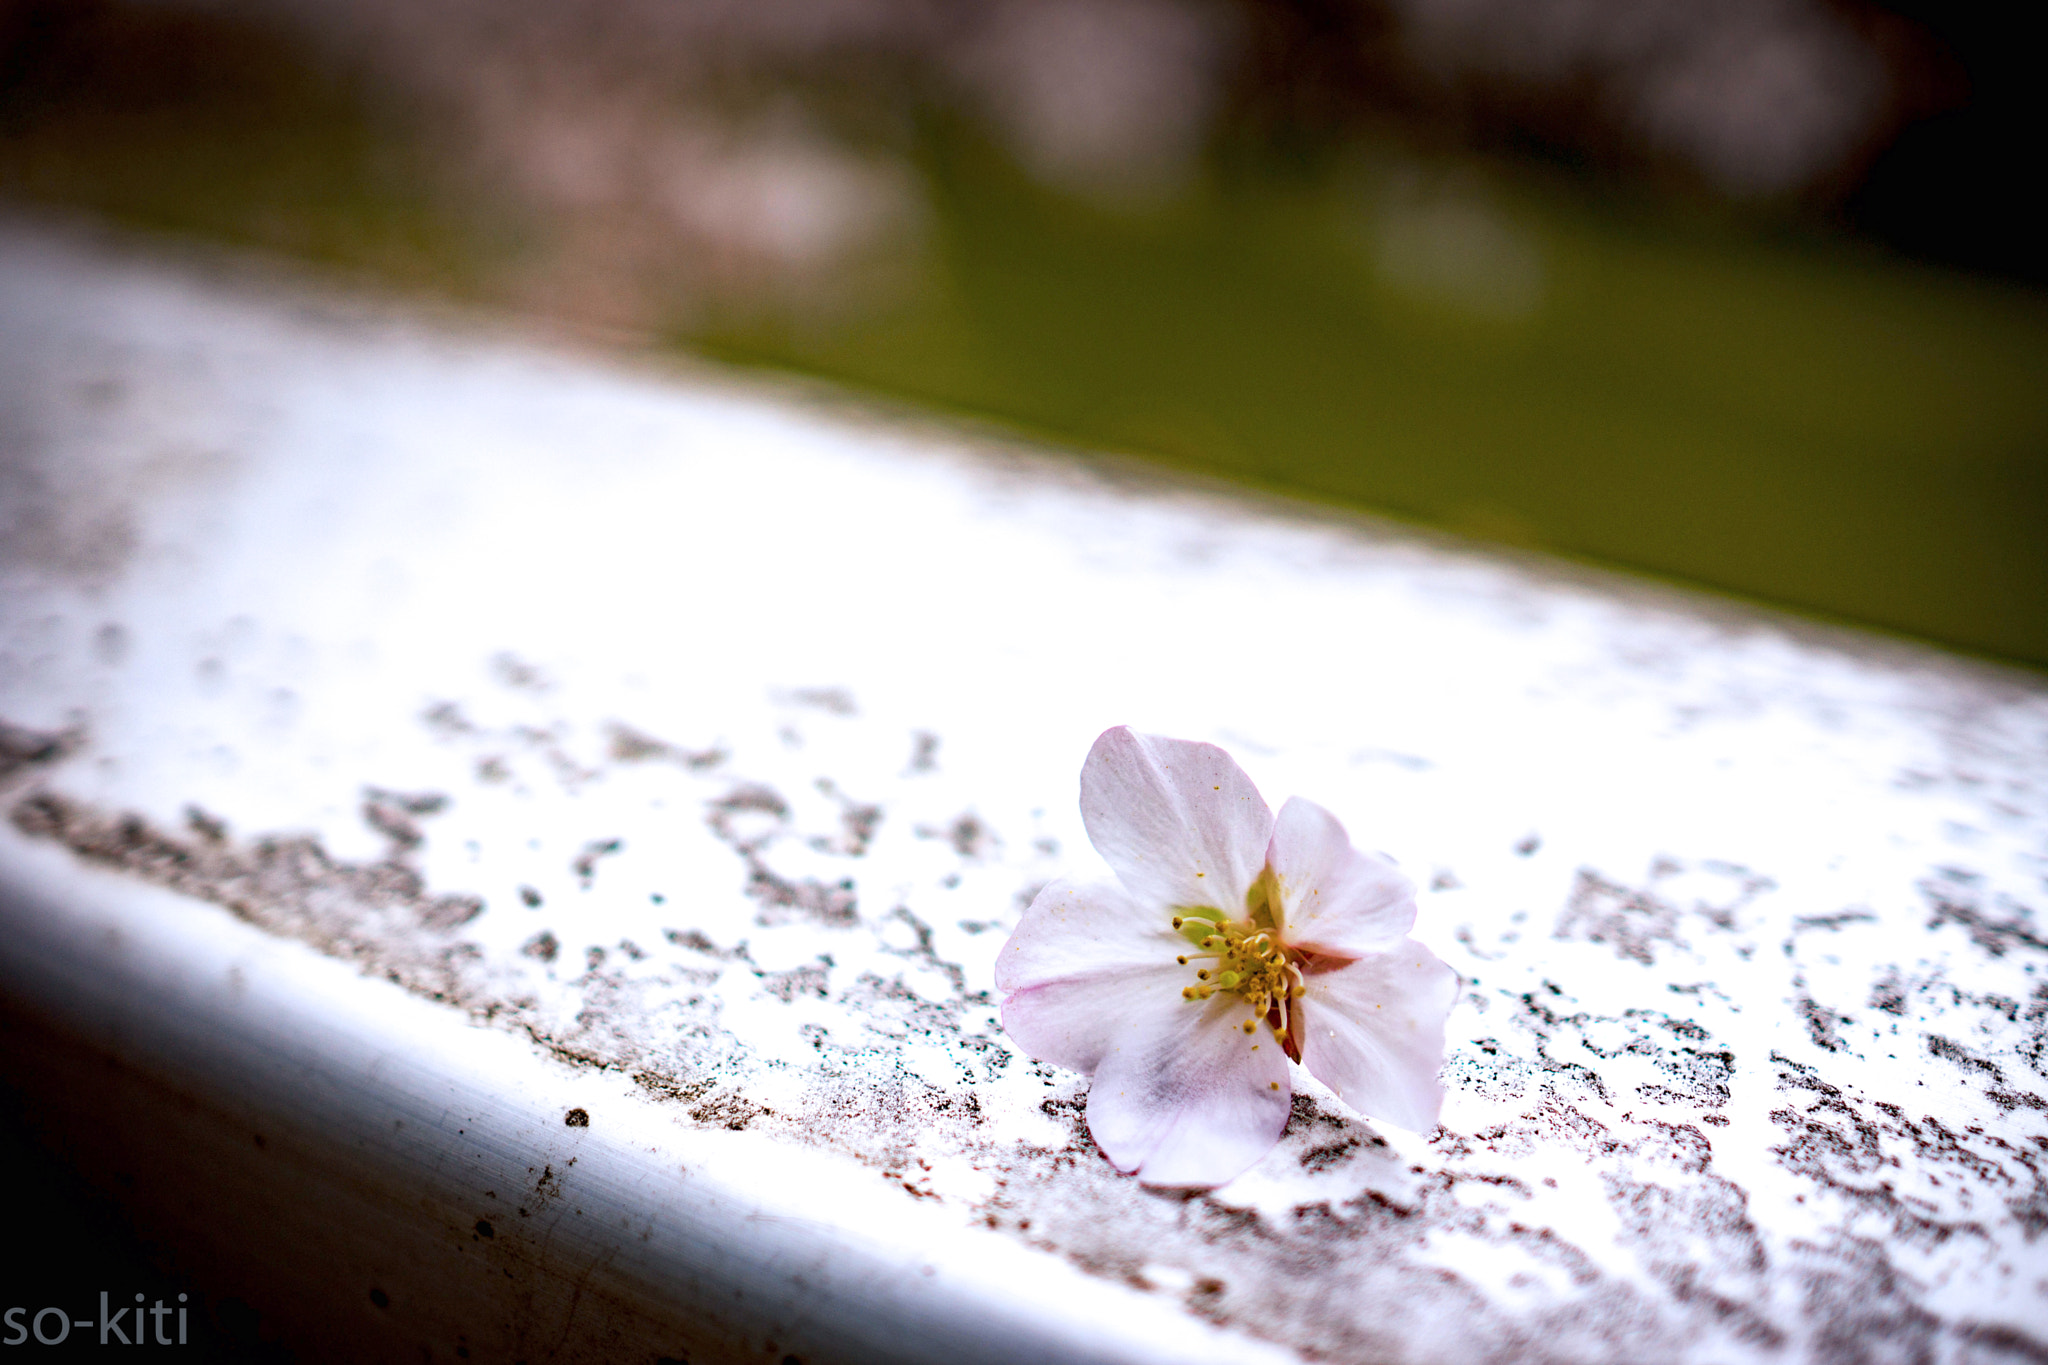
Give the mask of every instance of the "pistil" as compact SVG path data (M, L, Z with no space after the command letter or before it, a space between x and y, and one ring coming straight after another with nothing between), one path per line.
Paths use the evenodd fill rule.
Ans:
M1173 927L1201 951L1178 956L1181 966L1201 958L1216 964L1197 969L1196 983L1183 989L1183 998L1192 1002L1207 1000L1219 990L1233 992L1243 998L1252 1013L1242 1026L1244 1033L1254 1034L1262 1017L1287 1055L1298 1062L1301 1058L1293 1027L1295 1004L1305 992L1303 975L1294 955L1274 933L1262 902L1249 920L1226 920L1220 911L1187 911L1173 917Z

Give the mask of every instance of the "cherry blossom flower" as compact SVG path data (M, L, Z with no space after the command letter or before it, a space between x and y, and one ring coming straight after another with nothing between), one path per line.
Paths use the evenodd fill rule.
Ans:
M1458 977L1428 950L1406 936L1416 916L1413 884L1385 859L1356 850L1331 813L1298 796L1275 818L1247 775L1215 745L1133 733L1119 726L1098 737L1082 768L1080 807L1091 841L1117 876L1116 884L1054 882L1039 893L1001 953L996 970L1005 1031L1032 1057L1092 1075L1086 1119L1093 1139L1116 1167L1154 1185L1209 1188L1244 1172L1276 1144L1291 1111L1292 1062L1300 1064L1363 1115L1420 1133L1433 1129L1439 1109L1444 1022L1457 992Z

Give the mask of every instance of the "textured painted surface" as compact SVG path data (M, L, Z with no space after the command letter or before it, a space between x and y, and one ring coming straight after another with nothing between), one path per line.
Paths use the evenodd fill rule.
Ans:
M0 422L6 502L0 668L11 858L50 842L361 966L363 992L406 990L531 1042L536 1060L619 1072L670 1123L825 1151L857 1181L1226 1328L1317 1358L1412 1360L2035 1360L2048 1358L2048 790L2048 691L2037 680L1601 578L872 420L705 376L654 372L216 269L151 263L14 226L0 237ZM1425 884L1417 933L1469 980L1452 1022L1444 1127L1423 1138L1346 1117L1308 1081L1279 1150L1211 1196L1149 1191L1115 1174L1085 1139L1080 1079L1019 1058L995 1025L991 959L1037 884L1096 871L1073 804L1078 763L1097 731L1120 721L1228 746L1272 800L1310 795Z

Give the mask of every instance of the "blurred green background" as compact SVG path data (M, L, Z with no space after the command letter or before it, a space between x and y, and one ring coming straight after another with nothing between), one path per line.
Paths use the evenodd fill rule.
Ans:
M1041 38L1030 18L1003 40L882 5L853 34L801 42L726 25L668 31L555 5L512 41L464 47L464 10L430 30L370 8L356 29L279 5L0 4L0 194L152 228L282 251L399 284L580 320L744 365L794 370L1053 438L1640 571L2036 666L2048 663L2048 304L2027 250L1972 235L1968 202L1938 231L1898 209L1961 153L1945 143L1899 170L1916 137L1971 114L1954 145L2024 157L2028 129L1984 121L1982 90L1924 91L1967 66L1939 42L1889 58L1894 88L1922 93L1879 106L1852 150L1759 188L1737 161L1688 158L1632 133L1629 118L1530 96L1526 77L1445 96L1384 24L1300 29L1298 4L1138 31L1210 34L1197 139L1153 133L1144 156L1060 128L1060 95L1115 84L1119 67L1084 72L1021 124L990 91L1032 87L1000 63ZM1356 69L1304 73L1300 56L1341 39L1365 54Z
M732 358L793 367L1018 423L1076 443L1125 450L1326 500L1383 510L1479 536L1576 554L2014 658L2048 662L2048 313L2040 298L1815 243L1775 243L1617 206L1585 205L1497 175L1477 208L1460 187L1410 207L1375 198L1370 175L1309 184L1238 180L1173 213L1132 221L1053 198L973 156L945 158L935 284L911 305L825 327L724 327L688 336ZM1404 261L1387 241L1409 219L1472 239ZM1512 305L1466 290L1460 270L1515 277Z

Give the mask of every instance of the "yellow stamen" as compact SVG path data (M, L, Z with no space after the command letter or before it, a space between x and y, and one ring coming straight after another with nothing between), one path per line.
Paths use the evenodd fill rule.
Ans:
M1195 908L1174 916L1175 928L1203 951L1179 955L1175 961L1184 966L1203 958L1216 963L1196 970L1197 984L1185 988L1182 996L1189 1001L1206 1001L1220 989L1238 994L1253 1013L1240 1027L1247 1036L1257 1034L1260 1019L1268 1020L1275 1038L1294 1057L1294 1002L1305 996L1305 979L1297 958L1279 937L1272 909L1278 902L1277 890L1264 877L1248 899L1249 916L1242 920L1226 919L1221 911Z

